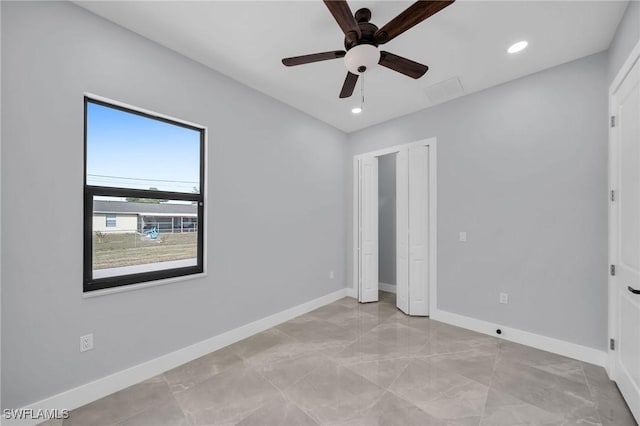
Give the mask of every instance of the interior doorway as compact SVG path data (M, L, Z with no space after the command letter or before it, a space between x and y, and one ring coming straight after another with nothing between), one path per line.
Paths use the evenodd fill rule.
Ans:
M396 279L396 212L397 208L396 201L396 159L397 153L392 153L379 157L378 172L378 213L379 221L378 225L379 235L379 248L378 252L379 260L379 290L384 291L395 294L397 292Z
M435 308L436 290L436 143L434 138L364 154L354 157L354 276L359 302L364 303L377 302L382 277L394 283L382 282L382 286L395 284L396 294L396 306L407 315L428 316L430 311ZM380 181L380 177L395 180L395 194L389 187L394 184L387 181ZM388 226L390 221L395 223L395 232L389 232ZM389 250L395 257L395 262L389 261ZM390 280L389 273L395 267L394 279ZM388 212L393 206L395 200L395 215ZM389 242L390 237L394 239L395 244Z

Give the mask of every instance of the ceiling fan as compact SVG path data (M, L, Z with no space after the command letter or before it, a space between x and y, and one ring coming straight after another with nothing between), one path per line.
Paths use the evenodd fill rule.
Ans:
M385 51L380 51L378 46L386 43L453 3L456 0L417 1L381 28L369 22L371 18L371 11L365 7L360 9L353 15L346 0L324 0L325 4L335 19L345 35L344 44L347 51L339 50L286 58L281 61L285 66L293 66L333 59L344 58L348 71L339 98L346 98L352 95L359 76L376 64L380 65L415 79L422 77L429 70L427 66Z

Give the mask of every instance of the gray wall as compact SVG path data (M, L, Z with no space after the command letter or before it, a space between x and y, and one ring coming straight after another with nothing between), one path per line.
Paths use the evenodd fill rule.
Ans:
M609 55L608 78L608 83L611 83L633 49L640 39L640 1L630 1L623 17L621 21L608 51Z
M2 346L1 342L2 324L2 300L1 296L2 292L2 275L1 271L3 270L2 265L2 246L1 241L3 240L2 229L2 174L0 169L0 402L2 399L2 373L1 369L2 361ZM0 129L2 129L2 85L0 84ZM2 50L2 46L0 41L0 83L2 78L2 69L1 65L2 59L1 54ZM2 136L0 133L0 168L2 163ZM0 4L0 34L1 36L2 16L2 8Z
M396 160L396 153L379 157L378 167L379 171L379 248L379 281L388 284L396 284L396 182L395 178Z
M607 83L607 53L600 53L351 134L349 138L350 156L431 137L438 138L438 308L599 349L605 349L607 334L607 201ZM509 292L509 305L498 304L499 292ZM458 243L458 231L468 231L468 243ZM347 204L347 225L352 225L351 204Z
M15 408L181 348L344 287L345 229L344 224L345 134L69 3L2 2L2 11L2 243L2 408ZM208 277L202 279L83 300L82 296L83 94L87 91L209 127L208 166ZM89 332L95 334L95 350L79 354L79 336ZM329 270L335 270L335 280L329 280Z
M352 155L435 136L439 144L439 308L604 350L606 338L606 150L606 88L640 36L640 2L631 2L608 54L595 55L352 134L345 152L346 135L276 101L72 5L2 2L2 154L1 158L2 230L2 407L18 407L188 345L340 288L351 279L351 224ZM208 278L91 299L81 298L82 218L82 93L87 91L209 126ZM78 337L88 332L95 333L95 351L79 354ZM498 292L510 292L510 305L498 305ZM459 230L469 232L467 244L456 242ZM34 224L47 232L24 232ZM336 270L336 280L328 279L328 270Z

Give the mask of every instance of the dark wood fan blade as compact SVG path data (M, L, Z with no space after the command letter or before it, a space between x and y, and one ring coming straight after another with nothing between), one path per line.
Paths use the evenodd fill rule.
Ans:
M331 51L329 52L325 52L313 54L299 56L286 58L282 59L282 63L287 66L293 66L334 59L345 57L346 51Z
M452 4L456 0L439 0L433 1L419 0L385 25L375 33L374 38L379 44L383 44L389 41L443 9Z
M361 36L361 31L346 0L324 0L325 4L345 35L350 38L355 42L359 40Z
M347 98L352 95L359 77L359 75L348 72L343 85L342 89L340 93L339 98Z
M428 66L416 62L399 56L385 51L380 51L380 57L379 64L390 69L416 79L422 77L428 70Z

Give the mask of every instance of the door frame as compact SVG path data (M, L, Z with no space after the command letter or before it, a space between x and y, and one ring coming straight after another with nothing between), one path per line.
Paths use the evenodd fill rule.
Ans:
M437 139L433 137L405 144L390 147L353 156L353 191L352 195L353 203L353 245L352 250L353 288L357 296L359 292L359 261L358 250L359 228L359 205L358 200L359 184L358 160L365 157L379 157L384 155L396 153L403 149L407 149L411 146L429 146L429 210L428 214L429 220L429 281L428 285L429 305L429 315L437 311Z
M617 203L611 199L611 191L617 191L616 184L620 165L615 161L618 157L618 147L616 143L617 129L609 124L608 130L608 186L609 190L608 199L608 255L609 267L617 264L618 260L617 246L618 242L616 234L617 226ZM635 46L616 75L609 88L608 97L608 105L609 118L616 115L615 106L615 94L633 67L640 59L640 40ZM608 272L608 339L617 339L619 330L617 321L618 314L616 278ZM609 378L615 381L616 375L616 352L607 343L607 359L606 368Z

